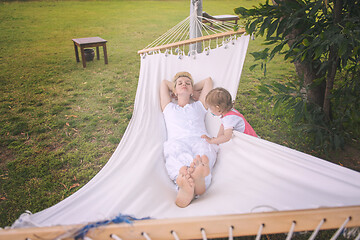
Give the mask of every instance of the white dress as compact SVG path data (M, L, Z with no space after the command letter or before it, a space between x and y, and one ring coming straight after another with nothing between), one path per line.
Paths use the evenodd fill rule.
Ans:
M179 171L182 166L190 166L196 155L206 155L209 159L210 174L205 179L206 189L211 184L211 171L216 161L218 146L216 145L207 143L206 140L200 137L205 134L208 135L205 125L205 118L207 111L199 100L193 103L188 104L183 107L171 102L165 108L163 112L166 124L168 140L164 144L164 154L166 163L165 163L168 174L171 180L176 181Z

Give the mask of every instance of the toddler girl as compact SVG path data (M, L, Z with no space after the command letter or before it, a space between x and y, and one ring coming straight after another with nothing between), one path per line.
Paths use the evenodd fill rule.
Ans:
M216 116L221 116L221 120L222 124L219 130L218 134L216 138L211 138L206 135L202 135L202 138L206 139L207 142L211 144L221 144L226 142L230 140L233 134L233 130L245 133L246 134L257 137L257 136L254 130L251 126L245 119L243 115L233 108L232 98L230 94L226 89L222 88L215 88L208 93L206 97L206 104L211 113Z

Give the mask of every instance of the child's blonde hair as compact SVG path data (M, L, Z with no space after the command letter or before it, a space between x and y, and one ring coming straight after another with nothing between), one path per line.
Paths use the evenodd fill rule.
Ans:
M174 76L173 80L174 86L174 90L176 86L176 82L178 78L182 77L186 77L191 80L192 87L193 85L194 87L194 81L191 74L188 72L179 72Z
M206 98L206 104L211 106L218 107L220 112L225 113L229 112L233 107L233 104L231 94L225 89L220 87L212 89L207 95Z

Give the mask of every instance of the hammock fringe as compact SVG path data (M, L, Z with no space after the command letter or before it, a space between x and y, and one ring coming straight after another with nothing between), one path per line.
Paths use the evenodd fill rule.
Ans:
M219 33L211 35L195 38L181 41L164 45L148 48L143 49L138 51L138 54L143 54L151 52L161 51L166 49L177 48L178 48L192 44L205 41L209 41L215 39L223 38L228 37L234 35L240 35L246 33L245 29L240 29L236 31L230 31L222 33Z

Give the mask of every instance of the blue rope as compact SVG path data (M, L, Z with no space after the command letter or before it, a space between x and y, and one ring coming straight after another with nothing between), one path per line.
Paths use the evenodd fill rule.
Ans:
M85 226L81 229L76 232L74 238L77 240L84 239L85 236L90 229L95 228L112 223L113 223L117 224L126 222L124 223L132 224L134 220L146 220L151 218L149 217L139 219L132 217L133 216L119 214L118 216L111 220L107 220L101 221L95 223L91 223Z

